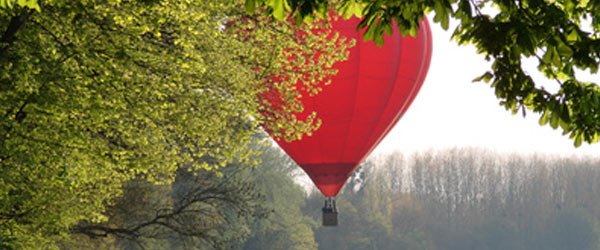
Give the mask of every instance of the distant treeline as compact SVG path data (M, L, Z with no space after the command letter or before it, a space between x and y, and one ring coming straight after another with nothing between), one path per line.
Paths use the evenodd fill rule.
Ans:
M477 149L455 149L446 151L421 153L406 157L400 154L393 154L367 164L347 186L346 191L339 199L341 224L338 229L319 228L314 231L320 249L454 249L458 250L513 249L533 250L538 249L598 249L600 206L600 159L555 157L547 155L501 155ZM313 195L308 203L317 206L319 198Z
M299 184L297 167L282 152L269 146L262 146L261 167L253 168L233 164L224 169L220 175L208 172L191 173L182 168L173 186L156 186L143 182L132 182L127 186L125 195L109 210L109 223L82 222L72 230L76 240L60 245L66 249L92 248L99 249L429 249L484 250L488 249L561 250L598 249L600 245L600 159L596 158L498 154L480 149L457 149L419 153L408 156L398 153L371 159L361 166L350 179L337 199L340 223L338 227L320 227L320 210L324 198L315 191L307 195L304 187Z

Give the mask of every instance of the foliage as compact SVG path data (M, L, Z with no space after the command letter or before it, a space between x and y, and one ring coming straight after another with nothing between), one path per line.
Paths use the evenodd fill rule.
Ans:
M444 151L434 151L419 153L406 158L399 154L391 155L371 161L352 178L337 199L340 224L337 228L322 227L315 229L315 238L320 249L443 249L450 250L513 249L517 250L548 249L597 249L600 238L597 227L600 216L600 200L596 195L600 187L596 181L599 177L598 158L552 157L541 155L502 155L474 149L455 149ZM322 197L317 194L309 196L305 212L316 219L320 219L318 208L323 202Z
M574 141L575 146L579 146L582 142L595 143L600 139L600 88L597 83L582 81L581 72L597 73L600 58L600 2L594 1L559 0L554 1L532 0L519 1L493 0L428 0L406 1L384 0L351 0L345 1L311 0L294 1L290 0L246 0L246 11L253 12L261 7L269 11L270 15L281 20L289 16L300 22L310 21L312 16L325 16L332 7L346 17L363 15L364 19L358 27L367 27L364 38L381 44L383 34L391 32L391 25L397 25L403 34L416 34L419 20L423 18L425 13L432 13L434 21L447 30L452 19L458 23L454 31L454 40L460 44L472 44L492 63L490 70L474 80L490 83L501 105L514 113L529 110L540 114L540 124L550 126L555 129L559 128ZM537 61L539 71L552 81L543 85L544 80L534 80L523 66L525 60ZM544 85L553 85L554 91L546 89Z
M115 201L115 205L111 206L106 213L109 218L108 222L98 223L83 220L71 229L74 234L88 236L86 249L104 242L106 249L116 248L125 249L222 249L239 248L240 242L244 242L250 233L249 227L254 221L264 219L268 214L268 207L263 205L265 198L256 188L257 182L251 168L234 164L225 167L219 176L213 172L204 170L194 173L187 170L180 170L173 185L154 185L142 180L135 180L127 183L124 188L125 195ZM63 243L66 249L82 248L81 241L70 240Z
M174 205L190 198L188 190L198 189L209 196L230 197L236 199L222 200L201 200L198 204L214 206L217 210L188 209L184 219L158 220L182 231L175 231L157 224L140 231L137 240L148 249L214 249L279 249L283 248L314 249L458 249L463 250L478 249L596 249L600 241L598 222L600 218L600 200L597 196L600 186L596 181L600 175L597 168L598 158L567 158L540 156L500 155L480 150L466 149L424 152L407 157L397 154L368 161L350 180L337 199L340 223L339 227L320 227L316 222L320 221L323 197L315 191L307 196L294 180L296 169L280 150L268 147L262 147L261 166L253 169L244 166L230 165L223 169L223 178L203 170L197 177L181 171L173 187L153 186L146 182L132 182L127 185L127 194L109 211L110 221L100 225L112 226L103 229L126 229L150 221L163 211L172 211ZM87 248L102 249L139 249L124 230L112 236L83 240L79 237L75 245L63 245L67 249ZM226 220L210 234L193 237L194 232L203 231L205 223L223 218L219 211L230 211ZM94 233L102 233L102 228L96 227ZM199 227L186 227L192 223ZM226 190L238 190L230 194Z
M339 226L334 228L322 227L316 229L314 234L320 249L427 249L427 242L422 237L422 225L406 223L401 217L417 216L421 213L410 204L409 200L392 187L394 175L384 169L375 169L376 165L373 161L367 161L346 184L341 194L336 199L339 212ZM323 197L315 191L309 197L305 211L319 221L321 214L318 206L323 204Z
M261 158L263 163L256 169L232 165L224 169L225 180L205 171L200 176L203 180L197 183L178 180L173 187L199 187L203 190L226 190L251 185L250 193L260 194L254 202L247 203L243 198L219 207L233 211L224 224L232 227L211 235L214 242L228 243L217 247L231 249L333 249L455 249L459 250L502 249L528 250L543 249L596 249L600 241L598 222L600 218L600 200L597 196L600 186L596 181L600 175L597 167L598 159L587 158L510 155L500 155L480 150L464 149L424 152L407 157L397 154L367 161L348 182L337 199L340 223L339 227L322 227L317 224L320 220L323 198L317 191L305 196L302 189L294 181L295 170L289 158L277 149L266 147ZM155 186L153 191L146 185L128 185L129 193L111 211L109 224L114 226L153 218L158 210L152 204L168 204L179 196ZM189 248L212 249L212 244L198 238L194 246L188 235L181 233L161 234L169 239L148 237L149 233L162 231L148 228L140 238L146 248L169 249ZM102 237L88 241L84 248L107 249L137 249L129 240ZM221 216L215 212L200 213L190 210L197 218L183 221L182 225L195 221L210 221ZM250 207L260 213L243 213L243 207ZM193 229L189 228L182 232L193 233Z
M20 1L0 0L0 174L0 240L3 248L53 248L53 243L68 236L69 228L81 220L96 223L106 221L105 208L121 195L123 184L135 179L157 184L170 184L179 168L214 171L233 162L252 165L251 155L257 152L248 145L260 124L274 124L287 139L294 139L315 129L317 117L302 119L287 115L263 116L265 110L259 94L269 90L264 83L270 74L286 78L275 87L290 110L301 109L295 88L297 79L306 79L307 89L322 88L313 77L324 77L335 72L326 67L345 55L336 49L343 48L341 40L326 40L321 37L335 35L307 32L304 40L293 39L298 27L243 14L241 1L100 1L92 0L70 1L38 1L40 12L25 7L36 1ZM288 51L307 53L316 47L322 51L323 57L312 61L291 61L281 55ZM283 65L298 64L299 72L288 72ZM311 47L311 41L323 41ZM311 76L303 71L315 71Z
M264 152L260 157L261 163L255 168L236 164L225 166L219 176L210 171L200 170L196 175L186 170L180 170L173 185L154 185L142 180L135 180L127 183L124 188L125 195L117 200L107 211L108 221L101 223L81 222L72 229L75 237L71 240L61 242L61 248L66 249L248 249L316 249L313 232L315 222L303 215L300 209L305 201L304 190L294 181L292 173L295 169L290 160L281 150L266 145L258 147Z
M6 9L10 9L14 7L15 7L15 5L22 7L26 7L31 9L40 10L40 8L38 0L0 0L0 8Z
M317 224L313 219L303 214L301 210L306 201L306 196L305 192L301 186L295 182L294 176L299 170L289 157L282 151L278 148L272 147L264 147L261 154L262 164L252 172L256 179L257 191L263 193L265 200L263 204L270 212L266 218L254 221L253 225L249 229L251 230L251 234L240 249L315 249L317 246L314 236L314 228Z

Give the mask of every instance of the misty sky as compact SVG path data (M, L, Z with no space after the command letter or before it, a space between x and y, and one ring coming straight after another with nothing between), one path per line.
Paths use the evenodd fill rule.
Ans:
M411 152L432 149L440 149L465 146L480 147L502 152L520 152L531 153L536 152L556 154L574 154L597 155L600 151L600 145L589 145L585 144L578 148L574 148L572 141L560 131L538 125L538 114L528 113L525 119L521 114L513 115L500 106L490 86L482 83L472 83L472 79L482 74L488 67L489 63L484 60L482 55L477 55L473 46L459 46L450 40L451 32L442 30L439 25L432 23L433 45L433 54L428 76L418 96L408 111L373 153L386 153L396 151ZM528 72L536 78L536 63L531 62ZM548 80L549 84L543 86L547 89L557 88Z

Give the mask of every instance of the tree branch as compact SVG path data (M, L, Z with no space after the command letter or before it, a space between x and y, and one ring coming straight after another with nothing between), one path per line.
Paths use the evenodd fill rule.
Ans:
M111 234L118 236L132 239L138 237L138 233L136 231L130 230L123 228L114 228L98 224L91 225L87 225L83 226L77 225L70 230L75 233L79 233L84 234L92 238L106 237Z
M17 39L16 34L34 12L35 10L32 9L28 10L24 10L18 15L12 17L9 24L4 32L0 38L0 58L4 56L9 46Z

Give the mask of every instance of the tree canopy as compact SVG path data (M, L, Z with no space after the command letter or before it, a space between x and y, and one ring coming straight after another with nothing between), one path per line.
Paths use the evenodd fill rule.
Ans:
M391 25L397 25L403 34L415 34L419 20L429 13L433 14L433 21L448 29L450 20L455 20L458 24L453 32L453 39L460 44L471 44L492 63L490 69L474 80L491 84L501 105L515 114L521 111L524 116L527 110L540 114L539 125L548 125L555 129L559 128L574 141L575 147L584 143L597 143L600 137L600 89L597 83L583 81L580 72L597 73L600 62L600 3L596 1L554 0L425 0L407 1L385 0L354 0L340 1L318 0L246 0L246 10L250 12L263 8L272 16L281 20L290 17L299 23L308 22L316 17L327 15L332 8L346 17L355 16L365 17L359 27L366 27L365 39L381 43L383 34L392 32ZM547 80L534 80L523 66L523 62L530 59L538 62L537 69L546 76ZM542 81L555 85L557 90L553 91L543 87Z
M253 163L250 156L258 151L248 146L261 124L268 123L280 129L279 134L287 139L296 139L317 128L319 120L314 116L299 120L288 113L302 108L297 99L299 91L292 87L300 78L314 94L322 87L320 79L336 72L327 66L344 58L343 48L348 43L332 34L306 32L302 40L293 36L300 28L281 22L272 22L260 15L245 15L241 1L32 1L1 0L0 8L0 174L0 248L46 248L67 235L71 227L81 220L95 223L107 220L104 209L122 194L123 184L135 178L157 184L167 184L173 181L177 169L186 168L214 171L233 162L249 165ZM285 104L284 109L265 115L266 107L260 95L265 92L275 92ZM312 60L289 60L284 53L312 54L313 49L321 51L321 56ZM270 76L276 76L283 80L272 84L265 84ZM298 71L285 71L286 66L291 66Z

